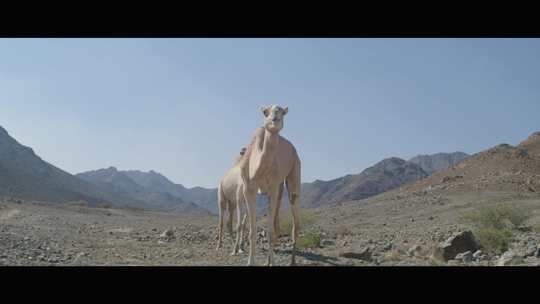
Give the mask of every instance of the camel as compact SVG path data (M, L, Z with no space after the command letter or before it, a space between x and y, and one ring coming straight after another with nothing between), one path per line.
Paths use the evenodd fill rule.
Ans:
M278 134L283 129L283 118L288 112L288 108L273 105L260 108L264 116L263 126L257 129L250 144L238 165L241 169L245 202L249 220L249 233L250 244L248 266L255 265L256 223L256 207L255 203L257 192L264 194L268 197L269 202L268 235L270 249L268 255L267 266L274 265L273 252L279 232L279 220L278 215L284 183L288 191L290 205L293 217L292 236L293 248L292 252L291 265L295 264L296 247L299 231L299 206L301 170L301 163L295 147L286 139Z
M217 239L218 239L216 250L220 249L222 245L224 219L226 210L229 214L227 226L230 235L234 242L232 255L242 252L243 233L245 229L245 224L247 215L245 212L243 218L241 221L242 207L244 201L243 188L243 183L240 174L240 169L238 165L244 154L247 148L243 147L233 166L229 169L221 180L218 187L218 201L219 219ZM234 240L232 225L233 217L233 213L236 208L237 212L237 225L235 230L237 235L236 240Z

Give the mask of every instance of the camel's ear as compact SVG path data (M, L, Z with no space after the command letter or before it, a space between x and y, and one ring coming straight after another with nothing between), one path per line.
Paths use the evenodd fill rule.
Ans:
M268 116L269 112L267 107L265 106L261 106L260 109L262 113L263 113L265 117Z
M283 110L283 115L286 115L288 112L288 107L284 107Z

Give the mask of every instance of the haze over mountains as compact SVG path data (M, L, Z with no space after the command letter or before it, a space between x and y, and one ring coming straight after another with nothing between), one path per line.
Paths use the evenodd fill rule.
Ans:
M302 186L302 205L308 207L314 207L346 201L363 199L401 186L424 178L436 171L444 169L454 165L465 159L468 155L461 152L453 153L439 153L431 155L423 155L415 157L409 161L394 157L385 159L357 174L349 175L328 181L316 181L312 183L304 183Z
M63 202L78 201L86 201L90 206L107 205L165 211L194 215L217 214L217 188L207 188L199 187L187 188L180 184L174 183L160 173L153 171L145 172L134 170L121 171L114 167L85 172L73 175L59 169L39 158L31 148L22 145L10 136L7 131L0 127L0 195L15 197L25 199ZM328 181L317 181L302 184L302 206L308 208L334 204L344 201L363 199L427 177L434 172L453 166L469 156L465 152L439 153L432 155L420 155L408 161L394 157L385 159L357 174L351 174ZM259 194L257 201L258 214L266 213L267 198ZM286 190L283 197L283 208L287 208L288 202Z
M442 170L448 168L469 157L469 155L465 153L461 152L456 152L452 153L438 153L430 155L419 155L408 160L413 163L418 164L427 174L431 174L437 171Z

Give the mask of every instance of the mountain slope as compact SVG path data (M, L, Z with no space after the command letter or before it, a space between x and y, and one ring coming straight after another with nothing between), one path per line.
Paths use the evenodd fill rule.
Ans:
M316 181L312 183L306 183L302 185L302 192L301 205L307 207L316 207L325 204L333 204L345 201L363 199L398 187L407 183L421 179L429 175L418 165L396 157L385 159L371 167L367 168L359 174L353 175L349 175L329 181Z
M163 188L158 186L154 183L140 183L140 179L135 180L125 172L119 171L113 167L109 167L111 168L85 172L77 174L77 177L94 184L99 187L117 195L127 196L135 200L143 201L147 203L149 209L156 210L164 210L185 213L192 215L196 214L201 215L208 214L208 211L190 202L186 202L179 197L166 192Z
M410 162L418 164L426 173L431 174L437 171L445 169L450 167L469 157L469 155L465 153L461 152L456 152L452 153L438 153L430 155L419 155L410 159Z
M88 202L92 206L100 204L105 204L124 207L129 205L135 207L143 207L145 203L136 201L131 202L127 201L125 197L113 195L54 166L46 162L36 155L32 149L22 145L9 135L6 130L0 127L0 195L16 197L29 200L37 200L59 202L79 201L80 200Z
M454 166L435 173L431 176L408 187L406 191L416 191L428 188L435 189L461 191L465 192L482 190L520 192L540 192L540 156L539 152L540 142L540 133L536 132L517 146L506 144L501 144L473 155Z

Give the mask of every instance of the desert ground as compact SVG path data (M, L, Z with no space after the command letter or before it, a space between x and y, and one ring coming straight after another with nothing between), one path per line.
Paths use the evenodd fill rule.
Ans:
M28 265L39 266L244 266L247 262L247 252L231 257L232 241L229 235L225 235L223 249L216 251L216 238L217 216L189 217L137 210L106 208L91 208L86 206L6 199L0 202L0 266ZM446 190L440 194L438 190L409 192L399 189L364 200L347 202L337 206L315 209L303 209L303 220L301 234L316 233L320 238L317 245L300 248L297 258L297 265L302 266L486 266L497 265L502 256L496 254L478 253L473 260L452 259L444 262L433 257L434 248L453 234L471 229L470 225L460 219L463 212L482 205L498 201L511 203L527 209L531 216L525 225L517 230L510 246L516 257L507 264L516 265L540 266L540 234L535 228L540 222L540 194L530 192L496 191L484 191L476 193ZM261 266L265 265L268 245L265 235L265 216L258 218L256 263ZM290 261L291 239L283 234L275 252L276 266L288 266ZM282 210L281 220L286 223L290 211ZM246 233L245 250L249 246Z

